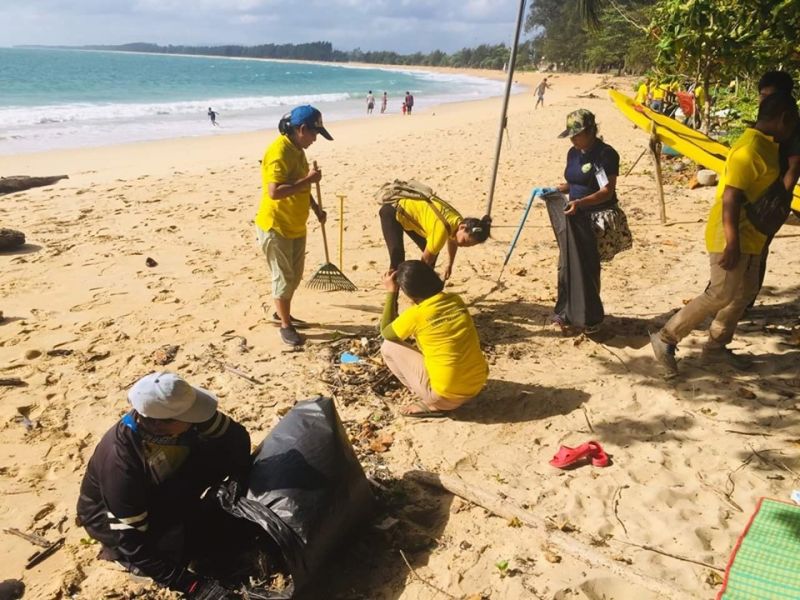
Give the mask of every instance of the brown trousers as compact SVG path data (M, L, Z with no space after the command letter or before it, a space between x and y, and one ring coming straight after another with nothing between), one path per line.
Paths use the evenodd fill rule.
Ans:
M708 347L725 347L732 339L737 325L748 305L758 290L759 284L760 255L742 254L736 267L728 272L717 265L723 254L712 252L709 256L710 264L710 283L704 292L695 298L674 315L661 330L660 334L663 341L670 344L676 344L712 314L714 318L709 329Z

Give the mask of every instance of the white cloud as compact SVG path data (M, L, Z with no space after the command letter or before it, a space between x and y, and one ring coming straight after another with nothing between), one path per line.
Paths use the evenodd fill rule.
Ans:
M112 44L141 41L163 44L230 44L295 43L328 40L338 49L393 50L402 52L429 51L437 48L448 51L482 43L508 42L512 37L518 4L517 0L299 0L292 2L283 0L164 0L27 0L14 2L0 2L0 21L6 24L2 45L33 44Z

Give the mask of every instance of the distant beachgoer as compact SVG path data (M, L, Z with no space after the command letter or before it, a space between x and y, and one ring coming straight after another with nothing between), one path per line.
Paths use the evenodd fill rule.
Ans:
M208 113L207 113L210 119L212 126L218 126L218 123L216 122L216 118L219 113L217 111L213 111L211 107L208 108Z
M702 353L705 363L726 363L738 369L747 370L752 362L747 357L735 354L727 346L732 340L739 320L758 289L759 267L767 236L754 227L744 206L754 203L779 178L780 172L778 143L788 141L798 125L798 107L793 97L784 93L774 93L761 100L755 127L746 129L730 150L717 189L715 202L710 211L706 227L705 240L710 262L710 283L705 290L673 315L661 330L650 335L654 356L663 368L665 377L670 378L678 374L675 350L681 340L709 317L713 317Z
M402 103L401 108L403 116L404 115L406 115L407 111L407 106L405 100Z
M150 577L158 584L183 593L185 598L228 598L223 586L190 568L191 561L224 545L225 532L230 530L232 521L215 501L213 490L227 478L242 483L246 478L250 462L250 437L244 427L218 410L218 400L206 390L191 385L175 373L156 372L139 379L129 390L127 396L131 409L109 429L97 445L89 461L82 481L77 507L78 520L92 539L100 542L100 558L115 562L137 575Z
M651 82L650 78L646 78L639 86L634 100L637 103L646 106L648 102L650 95L650 86Z
M548 78L546 76L538 85L535 90L537 96L537 100L535 106L535 110L540 104L544 107L544 97L546 89L551 87L548 82Z
M421 261L411 260L399 264L397 270L386 273L383 280L387 293L381 324L381 332L385 340L380 349L387 367L416 397L414 402L400 408L400 413L410 417L439 417L473 399L485 386L488 376L488 365L481 349L478 334L473 321L462 299L456 294L443 292L444 283L430 266ZM415 304L397 316L398 296L400 289ZM420 350L403 342L412 337Z
M325 223L326 215L311 195L311 185L321 180L321 170L309 167L304 150L316 141L318 133L329 140L333 139L324 126L320 111L308 104L295 108L281 119L278 127L280 134L267 149L261 165L263 191L261 203L255 219L256 231L260 246L267 259L272 275L272 293L276 310L271 320L280 324L280 336L285 345L301 346L304 340L295 329L305 324L291 314L291 300L303 276L308 213L311 208L321 223Z
M375 102L375 98L371 90L370 89L366 98L367 108L367 114L372 114L374 108Z
M434 197L428 201L420 199L409 198L383 204L379 210L382 229L390 260L389 270L395 270L405 259L404 233L408 235L423 253L421 259L426 263L434 267L441 250L447 247L448 261L443 274L444 281L450 278L458 247L471 247L485 242L490 235L491 217L485 216L481 219L472 217L464 218L457 210L441 199Z
M779 169L785 188L791 194L800 177L800 124L789 139L779 144ZM771 71L764 74L759 81L758 89L760 101L775 93L782 93L792 95L794 85L794 81L790 74L784 71ZM765 277L770 245L774 237L774 234L767 239L761 258L759 273L759 289L749 306L753 306L762 286Z
M387 108L388 101L388 97L387 92L384 92L382 97L381 108L381 114L385 113Z
M406 111L409 114L411 114L414 104L414 96L408 91L406 91L405 99Z

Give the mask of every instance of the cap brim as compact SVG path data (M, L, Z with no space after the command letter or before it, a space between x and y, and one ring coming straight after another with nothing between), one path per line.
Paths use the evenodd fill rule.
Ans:
M564 138L569 136L570 134L569 130L567 129L566 129L556 137L560 138Z
M192 386L196 394L195 403L185 412L171 418L175 420L190 423L202 423L211 419L217 411L218 403L217 398L206 390L198 387Z
M327 130L323 127L315 127L316 131L325 138L330 141L334 139Z

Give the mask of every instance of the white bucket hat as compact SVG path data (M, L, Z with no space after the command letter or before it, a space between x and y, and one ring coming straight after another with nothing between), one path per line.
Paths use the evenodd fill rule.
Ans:
M128 399L135 410L144 417L156 419L171 419L191 423L199 423L207 421L213 417L217 409L218 401L211 393L204 389L192 386L177 374L166 372L156 372L143 377L132 386L128 393Z

